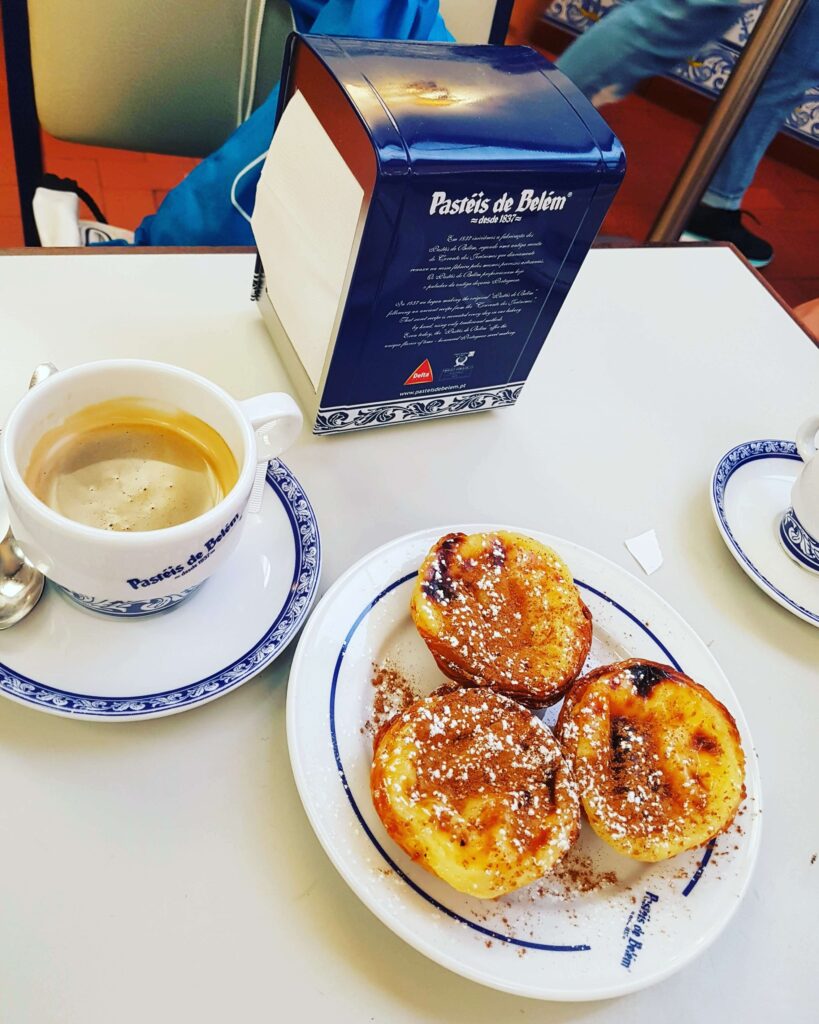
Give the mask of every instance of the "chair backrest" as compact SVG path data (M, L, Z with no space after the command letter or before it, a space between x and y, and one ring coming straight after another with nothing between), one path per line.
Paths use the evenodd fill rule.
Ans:
M439 0L440 11L449 29L459 43L470 44L490 42L490 36L497 9L506 7L506 23L511 9L512 3L495 2L497 0Z
M199 156L213 152L236 126L246 16L249 12L249 51L263 0L28 0L33 80L39 121L48 133L65 140L144 151ZM266 0L264 13L254 106L263 100L279 77L285 40L292 27L292 17L286 0Z
M293 25L289 4L281 0L59 0L28 0L32 72L39 122L47 132L63 140L134 150L201 157L215 150L236 127L243 53L252 52L258 17L263 16L253 108L265 98L279 77L285 40ZM441 11L455 37L463 43L487 42L498 10L511 9L511 0L440 0ZM249 93L246 83L242 105Z

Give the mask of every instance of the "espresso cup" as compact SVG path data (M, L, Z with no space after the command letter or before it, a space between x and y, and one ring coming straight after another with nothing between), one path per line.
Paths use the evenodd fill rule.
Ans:
M302 414L290 395L271 393L238 402L211 381L184 369L152 361L124 359L90 363L61 371L31 389L11 412L0 439L0 474L8 499L8 511L12 530L27 558L68 596L91 611L120 616L141 616L175 607L224 564L239 542L257 467L285 451L296 439L302 427ZM126 532L101 529L65 517L38 498L24 481L34 447L44 435L87 407L117 399L132 399L193 415L217 432L231 450L239 473L235 483L212 507L195 517L165 528Z
M779 524L779 535L786 552L802 567L810 571L819 573L819 458L817 451L816 438L819 431L819 416L814 416L805 421L798 430L796 440L797 451L804 464L791 492L791 507L786 510Z

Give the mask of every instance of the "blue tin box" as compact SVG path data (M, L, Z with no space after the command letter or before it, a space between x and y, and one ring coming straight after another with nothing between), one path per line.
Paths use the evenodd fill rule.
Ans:
M253 226L263 268L254 287L260 310L318 435L498 408L514 404L625 173L625 158L621 144L585 97L541 55L527 47L470 46L293 35L287 47L276 131L258 186Z

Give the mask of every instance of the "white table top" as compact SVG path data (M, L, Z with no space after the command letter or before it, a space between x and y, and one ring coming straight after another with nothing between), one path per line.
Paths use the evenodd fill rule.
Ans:
M750 892L721 938L693 965L656 987L609 1003L548 1004L502 995L457 977L408 948L363 907L330 865L304 817L290 772L283 724L288 656L238 691L199 710L150 722L107 724L67 721L0 700L0 1017L4 1024L268 1021L505 1023L510 1021L671 1020L757 1021L772 1013L792 1024L815 1019L815 980L819 823L817 811L819 679L819 632L767 599L743 574L718 536L708 504L709 475L718 457L743 438L792 437L799 422L819 407L819 352L728 248L601 250L591 252L516 409L333 438L304 437L286 458L312 498L322 530L325 559L323 588L373 546L420 527L460 521L507 521L570 538L640 574L622 541L654 526L666 561L650 582L711 645L739 696L758 747L765 805L762 850ZM253 258L246 254L118 254L0 257L0 423L23 392L34 364L48 359L62 367L105 356L144 356L184 365L215 379L238 397L289 387L257 311L248 300Z

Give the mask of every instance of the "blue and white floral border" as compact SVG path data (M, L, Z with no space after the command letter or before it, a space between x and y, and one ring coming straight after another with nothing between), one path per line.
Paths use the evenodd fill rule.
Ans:
M819 545L808 532L798 518L793 508L788 508L784 514L779 529L780 537L786 550L793 558L810 571L819 572Z
M268 467L267 482L281 502L291 525L295 550L294 576L284 603L268 630L248 652L228 666L192 684L160 693L117 698L77 694L22 676L0 662L0 692L30 705L72 716L117 719L147 717L168 713L203 703L235 688L261 671L279 655L302 624L316 596L321 568L320 534L314 512L301 486L286 465L275 459Z
M724 501L727 484L734 472L744 464L764 458L784 458L801 462L794 442L774 439L762 439L737 445L723 456L716 468L712 480L712 499L722 532L750 576L756 580L768 592L784 605L791 608L801 617L819 626L819 613L804 607L782 591L760 572L736 540L726 515Z
M518 400L524 382L515 382L499 388L486 388L474 391L374 403L360 406L338 406L319 409L313 434L324 434L363 429L452 415L477 412L512 405Z
M56 584L54 586L81 607L93 612L119 618L144 616L169 610L192 595L203 583L199 583L178 593L139 601L127 601L92 598Z

